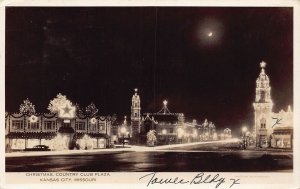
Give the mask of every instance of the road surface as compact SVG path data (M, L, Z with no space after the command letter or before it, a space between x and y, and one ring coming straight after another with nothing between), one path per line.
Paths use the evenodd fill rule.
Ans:
M290 172L293 168L293 156L291 152L275 152L253 151L244 150L228 151L182 151L177 148L175 152L166 150L160 151L143 151L145 152L125 151L87 152L79 154L51 155L43 156L6 157L6 172L42 172L51 171L56 172L61 171L96 172L176 172L197 172L201 171L210 172L258 172L279 171Z

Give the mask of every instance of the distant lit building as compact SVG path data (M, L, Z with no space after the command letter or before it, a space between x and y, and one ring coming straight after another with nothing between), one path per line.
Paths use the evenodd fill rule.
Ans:
M213 122L209 121L206 118L203 123L199 125L195 126L197 127L200 139L200 141L206 141L217 140L216 127Z
M140 97L137 93L137 89L135 89L135 92L132 98L131 115L131 127L130 132L131 140L130 138L132 144L139 143L145 144L147 139L147 133L151 130L155 130L157 137L157 144L164 144L179 143L200 141L217 140L216 128L214 124L205 120L204 124L197 124L196 119L191 122L187 122L183 113L171 113L167 106L168 102L163 100L163 106L161 110L156 113L144 113L142 117L141 114Z
M287 111L282 110L277 113L272 112L273 104L271 97L271 91L270 82L269 78L265 72L266 62L260 62L261 69L260 74L256 81L256 93L255 102L253 103L255 116L254 119L254 134L256 142L256 147L264 147L287 148L292 148L293 140L293 113L289 105Z
M275 126L274 127L273 132L271 136L271 147L282 148L292 148L293 140L293 113L290 106L289 105L287 111L282 110L278 113L273 113L273 118L277 118L279 121L281 123ZM275 124L274 121L273 124Z

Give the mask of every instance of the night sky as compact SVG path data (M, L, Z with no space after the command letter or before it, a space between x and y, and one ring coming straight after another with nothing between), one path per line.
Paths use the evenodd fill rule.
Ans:
M47 107L49 103L59 92L65 95L73 102L85 107L93 101L102 115L115 113L119 116L130 115L131 98L134 88L139 88L141 99L142 113L160 111L164 99L168 99L170 112L183 112L188 120L195 118L202 123L206 117L215 123L218 129L228 127L239 130L242 124L251 125L253 121L253 102L255 98L255 82L260 72L259 63L263 60L267 62L266 73L270 76L272 100L275 104L273 108L274 112L293 104L293 8L242 8L172 7L127 7L51 8L9 7L6 10L6 51L5 76L6 112L17 112L23 99L29 98L35 105L38 112L48 112Z

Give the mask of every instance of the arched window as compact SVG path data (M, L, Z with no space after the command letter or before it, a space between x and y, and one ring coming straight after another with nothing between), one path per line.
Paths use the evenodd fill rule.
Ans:
M264 118L263 117L260 121L260 125L262 129L265 129L266 127L266 119Z
M261 102L265 102L266 96L266 95L265 91L261 91L260 103Z

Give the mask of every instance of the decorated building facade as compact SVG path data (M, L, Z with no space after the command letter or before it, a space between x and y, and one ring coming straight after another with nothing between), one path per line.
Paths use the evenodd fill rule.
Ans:
M112 121L110 116L100 116L95 113L87 115L85 115L81 112L76 110L76 106L67 100L64 102L60 102L57 112L45 113L37 113L34 111L22 111L21 107L19 113L6 113L5 118L5 126L6 148L12 150L19 150L31 148L37 145L46 145L52 150L82 149L107 148L110 144L111 122Z
M253 103L254 111L254 131L255 141L256 147L263 147L286 148L292 148L293 140L293 113L289 105L286 111L282 110L277 113L273 112L273 102L271 96L271 91L270 80L268 76L265 71L266 63L261 61L260 65L261 67L261 71L256 81L256 93L255 102Z

